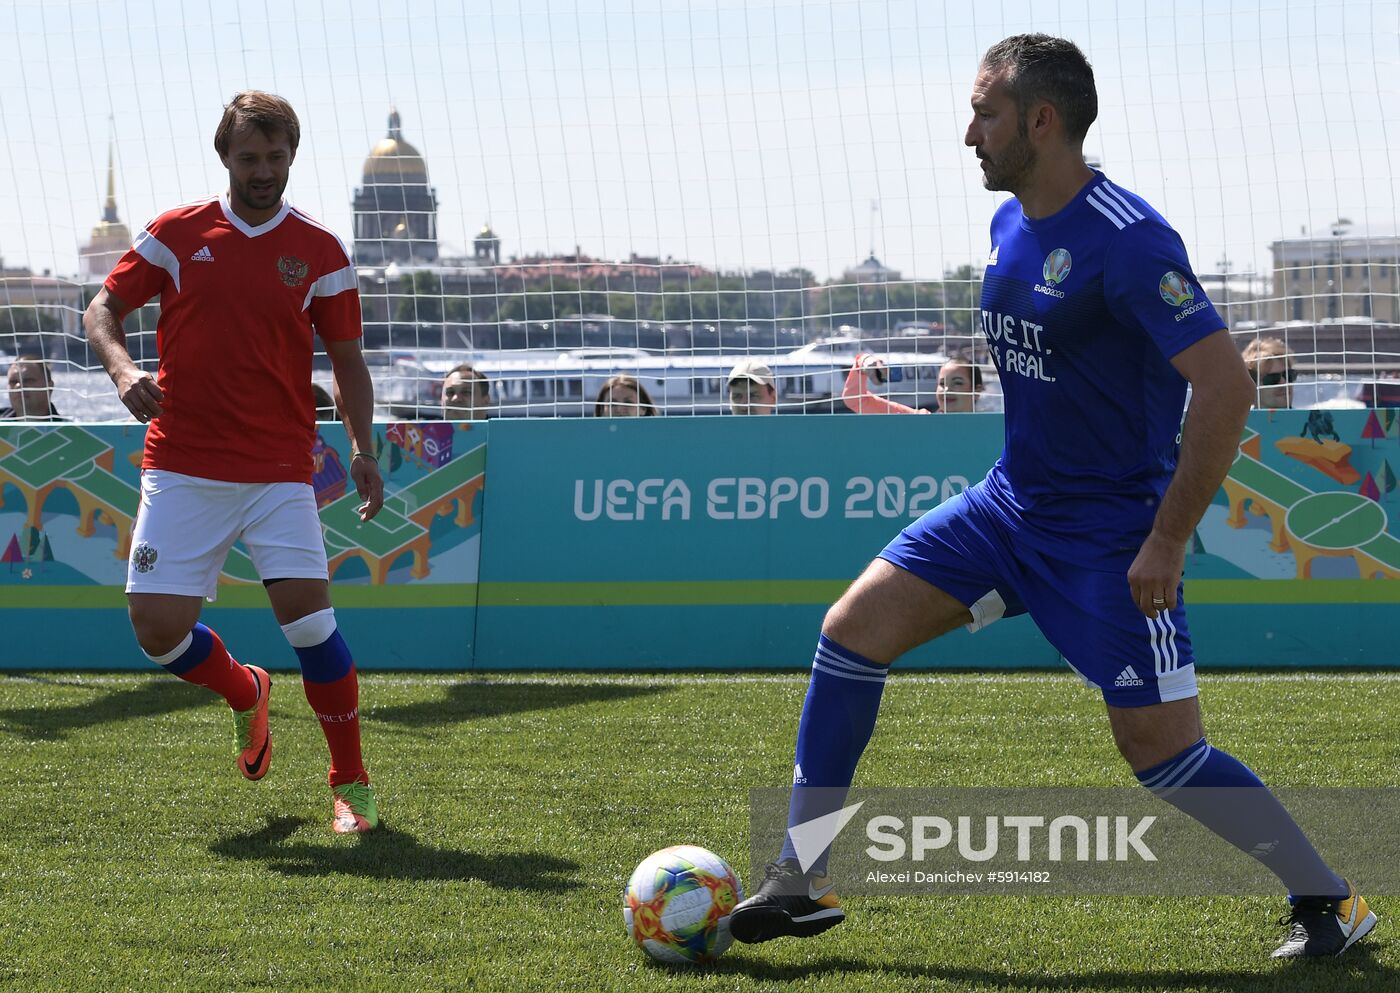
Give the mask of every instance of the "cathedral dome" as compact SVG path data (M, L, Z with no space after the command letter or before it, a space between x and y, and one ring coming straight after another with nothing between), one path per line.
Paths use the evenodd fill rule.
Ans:
M386 184L426 184L428 180L426 165L419 151L402 137L400 116L396 109L390 112L388 134L375 145L364 162L363 179L365 185Z

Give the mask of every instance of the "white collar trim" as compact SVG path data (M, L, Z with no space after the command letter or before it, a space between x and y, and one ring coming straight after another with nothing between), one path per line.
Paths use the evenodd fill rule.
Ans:
M228 192L226 192L219 197L219 203L225 217L234 227L248 237L253 238L266 233L274 229L287 217L291 210L291 204L283 197L279 211L271 218L262 224L255 227L248 224L232 210Z

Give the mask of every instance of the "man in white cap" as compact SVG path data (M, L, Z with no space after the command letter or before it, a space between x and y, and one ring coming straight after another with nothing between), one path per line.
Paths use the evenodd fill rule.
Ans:
M756 358L744 358L730 372L727 380L729 401L731 412L737 415L766 415L775 413L777 401L773 371L765 364Z

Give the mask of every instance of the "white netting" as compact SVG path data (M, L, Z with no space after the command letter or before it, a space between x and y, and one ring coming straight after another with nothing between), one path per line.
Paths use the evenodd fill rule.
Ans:
M1400 143L1400 11L1392 0L1124 5L1107 2L753 2L635 3L493 2L213 4L20 0L0 11L11 57L0 63L1 166L10 174L0 211L0 353L38 352L52 361L62 413L95 420L123 413L81 335L79 315L129 234L160 210L227 185L210 143L223 101L242 88L265 88L286 96L301 114L304 136L287 195L352 243L360 269L367 341L383 414L436 416L442 374L466 360L490 377L495 414L584 415L612 373L636 374L665 414L722 410L727 372L740 356L762 356L775 372L782 410L833 410L856 350L880 353L894 373L878 390L917 406L933 406L933 375L949 353L986 360L973 320L991 213L1002 195L982 191L974 157L961 143L979 54L1006 34L1039 29L1077 40L1096 68L1101 112L1085 148L1114 180L1155 204L1182 233L1198 273L1239 339L1282 338L1300 375L1293 402L1400 402L1387 379L1400 369L1400 227L1392 158ZM153 364L155 309L127 319L132 354Z

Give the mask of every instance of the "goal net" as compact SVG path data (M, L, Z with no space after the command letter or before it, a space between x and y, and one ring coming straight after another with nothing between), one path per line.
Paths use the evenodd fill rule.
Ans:
M913 407L935 408L938 369L962 357L986 371L977 409L998 409L997 384L979 328L978 299L992 213L1005 194L986 192L964 135L979 54L1005 35L1036 30L1073 38L1095 66L1101 111L1084 147L1091 162L1157 207L1182 234L1202 285L1243 347L1285 355L1294 406L1400 403L1400 217L1394 161L1400 145L1400 6L1387 0L1120 5L1095 0L997 3L762 0L449 2L245 5L19 1L0 13L11 46L0 70L7 195L0 199L0 362L31 353L49 360L59 412L74 419L124 419L124 412L81 332L81 313L136 230L165 208L226 187L211 137L224 101L243 88L271 89L292 101L304 129L287 197L343 236L358 270L366 339L381 418L440 417L443 378L466 363L488 379L490 415L591 416L613 376L630 376L665 416L727 410L730 372L745 357L771 372L780 412L838 412L855 355L872 352L886 368L854 384ZM130 351L145 368L156 367L154 302L126 320ZM320 358L314 379L329 387L330 367Z

